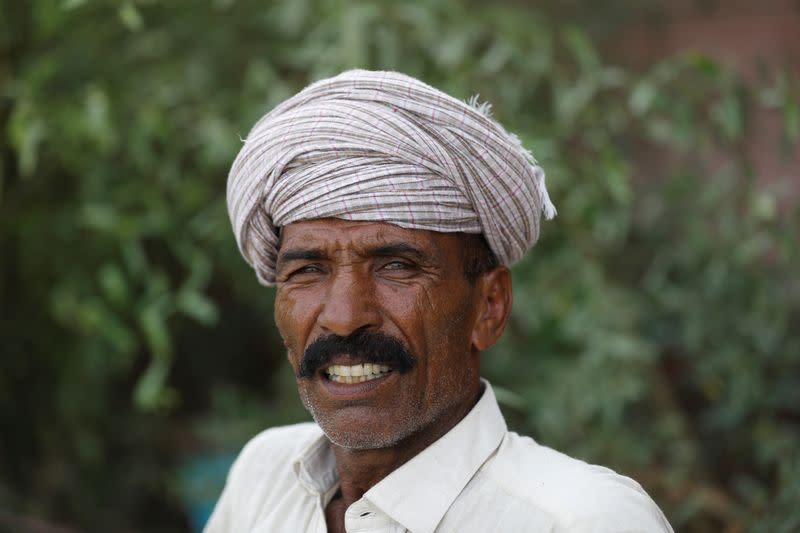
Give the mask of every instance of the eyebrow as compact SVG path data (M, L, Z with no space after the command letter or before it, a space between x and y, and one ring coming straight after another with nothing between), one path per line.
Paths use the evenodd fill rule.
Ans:
M419 262L427 262L429 259L428 255L419 249L404 242L397 243L392 243L373 247L366 250L366 256L410 256Z
M413 246L403 242L399 242L380 245L368 248L363 255L369 257L409 256L419 262L429 262L428 254ZM276 270L279 270L286 264L293 261L311 261L327 259L328 255L322 249L316 248L297 248L280 252L276 262Z
M314 248L315 249L291 249L279 253L276 263L276 270L280 270L282 266L289 262L301 260L318 260L325 259L327 256L323 250Z

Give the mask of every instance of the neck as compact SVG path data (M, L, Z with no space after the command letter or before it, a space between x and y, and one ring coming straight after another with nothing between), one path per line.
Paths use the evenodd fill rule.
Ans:
M472 401L455 407L431 424L409 437L390 447L373 449L351 449L332 444L341 488L336 499L341 498L345 508L359 499L372 487L444 435L468 414L481 396L484 388L479 385Z

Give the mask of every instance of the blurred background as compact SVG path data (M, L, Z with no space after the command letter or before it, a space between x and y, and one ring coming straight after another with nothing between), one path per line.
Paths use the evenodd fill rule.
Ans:
M246 440L265 427L306 420L272 320L273 290L261 287L237 251L223 200L228 169L250 127L262 114L309 82L354 67L401 70L464 100L477 92L509 130L517 132L543 165L559 216L544 226L541 243L514 271L515 310L503 341L484 356L484 374L494 383L511 427L579 458L609 466L640 481L681 532L800 532L800 149L800 4L793 0L700 0L386 1L304 0L0 0L0 531L198 532L219 494L228 466Z

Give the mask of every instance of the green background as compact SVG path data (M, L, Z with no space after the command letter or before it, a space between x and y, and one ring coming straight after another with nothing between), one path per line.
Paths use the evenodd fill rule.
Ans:
M425 1L410 2L278 1L1 1L0 16L0 530L57 525L85 531L187 531L216 498L231 454L263 427L306 419L272 321L273 291L259 286L236 249L224 202L227 170L254 120L310 81L353 67L403 70L463 100L478 92L508 129L517 133L546 170L559 217L543 226L543 239L514 271L515 309L503 341L484 356L484 375L494 382L511 427L572 455L606 465L639 480L664 509L677 531L791 532L800 530L800 285L799 209L787 191L798 187L797 173L781 181L759 175L745 148L757 132L753 117L765 112L779 116L779 126L767 143L779 160L796 156L800 129L800 76L781 61L760 67L757 78L745 81L732 68L695 53L680 53L647 65L627 66L601 44L611 32L624 32L632 14L629 2L571 2L567 18L550 3ZM632 13L659 13L660 1L639 2Z

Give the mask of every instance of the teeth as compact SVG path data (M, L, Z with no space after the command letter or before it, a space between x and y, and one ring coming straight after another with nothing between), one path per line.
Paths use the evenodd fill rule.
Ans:
M374 379L387 373L391 370L388 365L382 365L366 363L349 366L345 365L332 365L325 371L332 381L349 384L360 383Z

